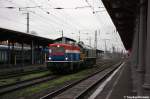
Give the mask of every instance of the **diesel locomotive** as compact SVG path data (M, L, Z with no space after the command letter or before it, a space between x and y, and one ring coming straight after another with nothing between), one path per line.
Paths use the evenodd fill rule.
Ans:
M55 39L53 44L49 44L49 55L48 55L46 63L47 63L47 68L51 70L54 73L70 73L74 71L76 71L82 68L86 68L91 66L96 63L96 49L95 49L91 47L86 45L82 42L77 43L76 41L70 38L64 37L60 37L62 38Z

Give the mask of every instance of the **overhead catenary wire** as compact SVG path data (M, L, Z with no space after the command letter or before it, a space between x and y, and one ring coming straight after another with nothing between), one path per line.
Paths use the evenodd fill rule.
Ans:
M2 7L4 8L13 9L11 8L16 8L20 9L20 7ZM33 7L29 7L27 8L31 8ZM12 2L11 2L11 3L15 4Z
M67 8L59 8L63 10L62 12L64 13L60 14L61 15L65 13L65 11L63 11ZM58 12L60 12L60 10L55 11ZM68 22L71 23L72 23L72 21ZM35 4L35 1L33 0L30 1L34 1ZM66 17L69 17L67 16L69 15L65 16ZM49 6L51 7L50 4ZM48 9L50 9L49 7ZM54 9L53 7L52 9ZM79 25L78 23L77 25ZM62 16L62 18L63 18L63 17ZM68 19L69 18L67 18L67 19ZM68 23L67 22L67 24L68 24Z
M64 19L60 19L60 18L53 14L49 11L44 10L44 8L40 7L41 10L48 14L52 16L54 16L54 18L56 18L58 20L62 21L62 23L66 23L62 25L69 25L69 27L72 27L72 24L71 26L69 22L66 22L69 20L65 21ZM37 3L33 0L30 1L36 4ZM58 16L62 15L62 13L58 15ZM51 8L54 10L56 8ZM58 10L57 11L58 13ZM63 18L63 17L62 16L62 18ZM74 28L75 27L73 27L73 28Z
M23 1L27 1L27 5L25 5L22 3L16 2L20 0L1 0L1 3L5 2L9 2L8 6L7 3L1 4L0 10L1 8L3 11L3 7L9 9L9 10L13 8L10 6L12 6L17 9L21 8L22 7L26 7L30 9L32 9L30 10L36 13L30 13L30 22L31 32L33 31L37 31L38 34L49 35L57 35L57 32L59 35L59 31L63 29L64 29L64 33L66 32L67 35L71 35L69 34L73 32L77 35L79 30L81 31L81 37L84 31L82 30L86 30L92 34L94 32L91 32L100 28L103 28L99 25L101 24L106 27L108 26L107 22L105 22L101 19L103 16L104 15L107 14L107 11L105 10L103 4L101 7L101 2L99 3L97 3L101 0L82 0L80 1L85 1L81 5L77 3L78 4L74 6L61 6L61 3L49 0L41 0L43 1L37 0L25 0ZM88 11L87 13L93 14L89 17L94 17L95 19L94 18L95 23L92 28L90 26L88 22L87 25L81 23L85 20L81 18L81 21L78 20L79 16L77 15L76 17L76 14L79 14L83 11ZM21 13L23 12L18 13L19 11L12 10L13 14L20 17L20 20L22 17L22 20L17 22L17 20L13 20L13 18L11 18L9 19L11 23L16 23L18 27L18 25L19 25L23 27L22 29L24 29L26 23L25 16ZM34 6L38 7L35 9L31 8ZM75 14L72 14L71 16L70 12L74 12ZM17 28L15 24L13 28ZM35 3L31 1L35 1L37 3ZM92 12L94 11L95 12L94 14ZM10 26L13 27L13 24ZM86 1L88 1L88 3L86 3ZM8 21L6 17L5 19ZM94 22L90 22L93 23L94 23ZM58 6L59 4L60 6ZM78 13L79 11L80 13ZM102 13L103 15L101 15ZM91 21L93 21L92 19ZM97 23L96 21L97 19ZM91 31L89 30L93 30ZM63 2L62 4L63 5ZM88 4L89 3L89 6ZM22 23L19 23L20 22Z
M66 22L64 20L60 20L63 21L64 24ZM73 25L69 25L69 27L71 26ZM70 22L66 23L67 24ZM39 6L38 5L38 7L39 7Z
M14 7L15 8L21 8L19 7ZM8 8L12 8L12 7L8 7ZM29 7L27 8L31 8L33 7ZM11 1L11 3L12 3L12 2ZM38 5L38 7L39 7L39 6ZM40 19L40 21L41 21L41 20ZM57 23L57 25L58 25L58 24Z
M26 24L22 22L24 21L19 21L13 20L8 17L4 16L0 16L2 18L9 21L9 22L13 21L12 22L18 23L18 25L16 24L17 27L21 25L27 26L26 25ZM33 28L38 28L38 30L41 29L39 30L45 31L46 29L39 26L37 26ZM31 26L32 28L32 25Z

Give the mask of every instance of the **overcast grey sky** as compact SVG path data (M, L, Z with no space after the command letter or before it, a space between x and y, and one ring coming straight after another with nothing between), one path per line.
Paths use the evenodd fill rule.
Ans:
M101 1L102 0L0 0L0 27L6 28L23 32L26 32L26 12L30 12L30 33L35 31L37 35L40 36L53 39L57 38L61 36L61 32L63 29L64 35L64 36L73 38L76 40L80 39L79 38L79 30L80 32L80 37L82 41L89 45L94 46L94 33L96 29L98 32L98 48L100 49L104 49L105 43L107 43L108 47L107 49L111 50L112 46L118 47L120 49L124 49L121 41L119 35L115 32L114 31L116 30L108 14ZM13 8L8 8L6 7L15 7ZM32 8L25 8L27 7L34 7ZM55 9L57 8L64 8L62 9ZM90 40L91 38L91 42L90 44Z

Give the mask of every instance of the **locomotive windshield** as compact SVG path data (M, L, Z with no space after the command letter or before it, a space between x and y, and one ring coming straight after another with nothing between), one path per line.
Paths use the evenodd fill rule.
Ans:
M63 47L50 47L50 53L64 53L65 51Z

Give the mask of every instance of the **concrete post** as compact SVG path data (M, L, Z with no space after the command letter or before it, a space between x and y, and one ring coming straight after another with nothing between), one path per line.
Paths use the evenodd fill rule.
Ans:
M24 42L23 40L21 45L22 47L21 46L22 57L22 66L24 66Z
M32 40L31 45L31 64L34 64L34 44Z
M38 41L37 48L37 57L36 55L37 59L37 64L40 64L40 50L39 43Z
M8 40L8 66L12 65L11 64L11 48L10 50L11 43L10 45L10 40Z
M12 65L16 65L15 52L14 44L15 45L13 40L12 45L12 57L11 55L12 61Z
M142 86L144 82L144 74L145 60L145 46L146 40L145 42L146 36L146 7L142 5L140 7L140 18L139 33L139 48L138 55L139 53L138 62L137 71L136 69L137 73L137 95L142 96L143 94L143 88ZM140 4L142 4L147 0L140 0Z
M136 70L138 62L138 35L139 37L137 29L138 31L138 29L137 27L136 29L133 42L132 51L130 58L129 65L131 66L131 70L132 76L131 76L133 83L133 90L132 91L135 96L137 93L137 75L136 77L137 73L136 75ZM139 21L137 21L136 23L137 25Z
M147 15L147 36L146 41L147 39L146 48L147 46L146 51L146 62L144 63L146 63L145 67L146 65L145 70L145 76L144 81L145 81L143 86L144 90L144 95L150 96L150 0L147 0L148 4Z
M130 57L131 65L130 63L131 67L132 76L133 84L133 90L132 91L134 95L137 95L137 88L138 84L137 86L138 81L137 72L136 71L138 66L139 54L139 36L140 28L139 30L140 24L140 16L139 11L140 13L139 9L137 9L138 13L137 11L136 19L135 23L134 36L132 47L132 52Z

